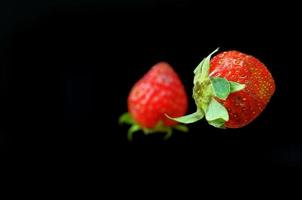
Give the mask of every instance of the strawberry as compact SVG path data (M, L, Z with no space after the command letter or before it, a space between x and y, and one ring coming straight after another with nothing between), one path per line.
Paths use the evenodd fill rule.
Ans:
M182 116L186 113L188 104L187 97L184 87L177 74L168 63L160 62L152 67L132 88L128 97L128 113L123 114L120 118L120 122L124 122L132 125L128 132L128 139L131 140L134 132L141 130L146 134L157 132L163 132L167 133L167 138L171 135L173 127L179 130L187 131L186 126L180 125L176 122L169 119L164 115L165 113L171 116L176 117Z
M219 49L217 49L201 62L194 71L195 75L194 80L193 97L197 106L197 111L193 114L177 118L170 118L183 123L193 123L205 117L209 124L219 128L239 128L248 124L258 117L268 103L275 90L275 84L272 76L264 64L254 57L237 51L229 51L221 53L216 56L210 61L211 55L215 53Z

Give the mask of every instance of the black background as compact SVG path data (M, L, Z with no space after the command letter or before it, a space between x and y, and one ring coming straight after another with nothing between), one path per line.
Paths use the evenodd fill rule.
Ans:
M162 164L220 167L229 166L283 167L300 166L302 162L302 151L298 112L300 108L297 96L299 92L298 82L300 73L299 50L300 39L297 26L298 16L292 6L274 4L274 9L259 3L244 4L239 2L221 4L220 2L206 3L181 0L173 1L96 1L35 1L1 1L0 30L1 125L0 146L4 153L59 154L68 157L81 155L90 158L106 158L124 165L146 161L158 167ZM160 61L168 61L179 74L185 85L190 101L189 113L194 111L195 107L191 94L193 70L202 58L219 46L221 51L235 49L255 56L265 63L275 78L276 84L276 91L265 111L251 124L244 128L233 130L218 130L202 122L190 125L190 133L176 133L169 141L163 142L160 134L146 137L141 134L137 134L133 143L126 142L127 126L119 126L117 122L118 116L127 110L126 103L128 93L134 83L154 64ZM286 16L279 13L284 11L288 12Z

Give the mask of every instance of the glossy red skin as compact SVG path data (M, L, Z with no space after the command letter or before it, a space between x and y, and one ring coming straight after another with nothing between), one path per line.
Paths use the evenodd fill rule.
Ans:
M177 122L170 120L164 115L165 113L172 117L179 117L184 115L187 111L188 103L187 96L183 85L178 76L169 64L164 62L160 62L152 67L133 87L128 97L128 110L131 115L138 124L143 127L148 128L153 128L159 121L163 121L164 125L168 126L172 126L178 123Z
M228 98L224 101L220 101L225 106L229 113L229 120L225 124L226 127L231 128L239 128L248 124L258 117L258 116L264 109L269 101L275 90L275 84L272 76L264 64L254 57L249 55L244 54L237 51L229 51L216 55L211 61L210 76L221 77L234 82L245 84L246 87L241 91L230 94Z

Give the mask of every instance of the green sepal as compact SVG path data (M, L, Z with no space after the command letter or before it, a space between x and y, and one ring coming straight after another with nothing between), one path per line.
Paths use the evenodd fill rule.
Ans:
M230 93L232 93L240 91L244 89L245 88L245 84L241 84L236 82L229 81L230 85Z
M182 132L188 132L189 130L187 126L186 125L178 124L173 127L174 129L179 131Z
M123 113L119 118L119 124L130 124L130 125L134 124L134 122L132 116L127 112Z
M231 89L230 86L230 82L224 78L218 77L211 77L211 81L214 91L215 96L219 98L219 99L226 100L226 99L230 93Z
M219 50L219 48L216 49L212 52L205 58L202 66L201 75L201 79L203 80L209 77L210 62L211 56Z
M173 132L171 128L166 132L164 133L166 134L163 138L163 140L169 140L167 139L171 138Z
M225 121L222 119L215 119L217 120L208 121L209 124L217 128L225 129Z
M130 140L130 143L133 139L133 137L134 133L142 129L141 128L138 124L134 124L128 129L127 138L129 142Z
M188 127L184 125L178 124L174 126L165 126L163 122L161 120L159 123L158 122L154 128L146 128L142 127L137 123L134 120L131 115L127 112L128 113L123 113L119 118L119 124L128 124L132 126L128 129L128 133L127 135L128 141L132 141L134 133L141 131L146 135L147 135L160 132L166 134L163 139L165 140L169 139L172 135L173 131L173 129L183 132L188 132Z
M203 111L198 109L196 112L185 116L175 118L171 117L166 114L164 115L170 119L180 123L187 124L193 123L200 120L204 117L204 113Z
M160 132L166 134L163 139L165 140L169 139L172 135L173 131L173 129L183 132L188 132L188 128L187 126L178 124L174 126L165 126L163 122L161 121L157 123L157 124L154 128L150 129L151 128L142 128L142 132L143 131L145 135L147 135Z
M215 96L219 98L219 99L226 100L229 94L243 90L245 88L245 84L241 84L236 82L230 81L227 80L227 79L219 77L211 77L211 81L213 88Z
M218 126L221 127L223 123L229 120L229 116L228 112L225 107L213 98L212 99L208 107L208 109L205 115L206 119L209 123L210 124L216 127Z
M194 70L193 73L194 71L194 75L195 74L200 71L201 71L203 64L205 60L205 57Z
M159 132L167 133L171 131L172 129L171 127L165 126L163 122L161 121L159 122L158 122L154 128L142 128L143 131L146 135L154 133Z
M194 82L194 85L199 82L200 83L206 80L207 79L209 79L210 60L212 55L217 52L219 48L218 48L211 53L199 63L199 65L195 68L194 73L195 74L193 84Z

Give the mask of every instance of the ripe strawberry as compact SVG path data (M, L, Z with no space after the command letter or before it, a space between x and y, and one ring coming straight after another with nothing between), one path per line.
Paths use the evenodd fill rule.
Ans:
M245 88L242 90L232 94L224 101L222 101L223 105L227 108L229 115L229 120L225 124L226 127L233 128L238 128L246 125L255 119L264 109L269 101L275 90L275 84L272 76L264 64L254 57L249 55L244 54L237 51L227 51L229 52L224 52L214 57L211 61L210 74L214 77L222 77L230 81L236 82L241 84L245 84Z
M121 116L120 122L125 122L133 125L129 130L129 139L131 140L133 131L143 130L145 134L156 132L167 132L169 137L172 132L172 127L186 131L183 125L177 125L177 122L168 119L164 114L166 113L174 117L178 117L184 115L187 110L187 96L184 87L175 71L174 71L170 65L164 62L160 62L151 68L133 87L128 97L128 110L130 114L127 113Z
M216 50L201 62L199 66L195 70L193 96L198 109L194 114L174 119L177 121L185 123L192 123L199 120L205 116L210 125L221 128L240 128L252 122L264 109L269 101L275 90L275 84L272 76L264 64L254 57L249 55L244 54L237 51L229 51L221 53L216 56L210 61L210 56L218 50Z

